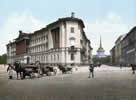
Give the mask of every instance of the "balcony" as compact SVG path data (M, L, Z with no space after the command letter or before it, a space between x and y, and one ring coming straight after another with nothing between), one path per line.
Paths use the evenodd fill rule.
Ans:
M76 46L70 46L72 47L68 48L68 52L72 53L76 53L77 52L77 48L74 47Z

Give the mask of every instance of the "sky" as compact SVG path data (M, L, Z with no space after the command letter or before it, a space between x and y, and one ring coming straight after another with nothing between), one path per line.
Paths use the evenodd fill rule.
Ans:
M97 50L99 46L100 37L101 35L103 48L105 49L105 54L110 54L109 50L113 47L115 42L118 37L122 34L128 33L136 24L136 0L0 0L0 55L6 53L6 44L10 41L14 39L19 35L18 31L21 30L24 32L33 32L40 29L44 27L50 23L55 21L59 18L65 17L69 17L71 16L71 12L75 12L75 17L82 19L84 21L85 27L84 29L86 33L87 37L91 42L91 45L93 49L93 53L95 56Z

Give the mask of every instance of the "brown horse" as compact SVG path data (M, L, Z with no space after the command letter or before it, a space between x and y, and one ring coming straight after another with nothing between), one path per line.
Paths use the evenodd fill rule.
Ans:
M24 77L25 70L24 69L21 65L22 64L18 61L17 60L14 64L15 68L13 69L15 70L17 75L17 79L18 79L18 75L20 75L20 78L23 79ZM23 77L22 75L23 72Z
M63 74L66 74L67 72L71 72L72 75L72 68L70 67L65 67L61 65L58 65L59 70L61 70Z

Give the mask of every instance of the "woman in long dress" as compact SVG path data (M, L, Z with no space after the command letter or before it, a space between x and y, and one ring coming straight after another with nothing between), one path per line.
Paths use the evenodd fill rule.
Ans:
M13 79L13 69L11 65L9 64L8 68L7 69L8 74L9 78L9 79Z

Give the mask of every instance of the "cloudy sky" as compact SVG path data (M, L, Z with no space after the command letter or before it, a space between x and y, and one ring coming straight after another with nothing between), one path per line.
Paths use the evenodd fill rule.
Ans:
M58 19L59 18L64 17L71 16L71 12L75 12L75 16L82 19L84 21L85 25L85 31L88 38L91 42L91 44L93 48L93 54L96 54L96 51L99 46L99 40L101 35L102 39L102 44L106 54L109 54L109 50L113 47L115 41L120 35L128 32L132 28L136 25L136 0L0 0L0 54L6 53L6 44L11 40L17 37L18 36L18 32L19 30L23 30L25 32L32 32L36 30L40 29L44 27L48 24Z

